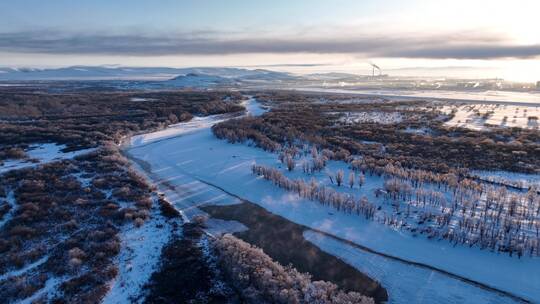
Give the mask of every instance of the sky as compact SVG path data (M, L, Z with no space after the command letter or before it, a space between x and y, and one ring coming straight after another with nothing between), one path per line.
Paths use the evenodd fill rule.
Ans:
M394 75L444 76L474 78L502 78L519 81L540 81L540 0L504 0L456 0L452 1L430 0L286 0L263 1L249 0L184 0L180 1L158 0L103 0L83 1L61 0L19 0L0 2L0 66L31 67L54 67L78 65L168 66L173 67L212 66L265 67L297 73L336 72L369 73L371 61L382 67L384 72Z

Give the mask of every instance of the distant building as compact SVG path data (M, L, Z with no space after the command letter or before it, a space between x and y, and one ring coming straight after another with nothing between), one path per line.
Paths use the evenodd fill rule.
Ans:
M540 81L537 81L536 86L537 89L540 89Z

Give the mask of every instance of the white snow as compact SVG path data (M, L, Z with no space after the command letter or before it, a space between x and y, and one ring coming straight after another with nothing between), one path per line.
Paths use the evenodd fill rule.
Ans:
M263 114L268 111L268 108L261 106L261 105L255 98L251 97L247 98L242 104L246 109L246 115L257 116L259 116Z
M388 292L389 296L388 304L397 303L408 303L427 304L436 303L457 304L468 303L472 304L517 303L514 299L484 289L429 269L414 266L365 251L319 233L312 231L304 231L304 238L320 248L324 251L337 257L381 283Z
M177 136L190 133L204 128L210 127L214 124L221 121L225 120L225 116L221 115L210 115L212 116L200 117L195 117L188 122L174 124L165 129L156 132L133 136L131 139L131 146L137 146L144 145L149 143Z
M508 105L494 104L472 104L468 105L460 105L444 106L439 109L444 113L449 114L453 111L455 111L454 117L444 124L448 126L454 126L467 128L475 130L481 130L491 125L506 127L513 127L533 129L539 129L538 117L540 119L540 108L536 106Z
M55 161L70 159L75 157L96 150L92 148L62 153L62 149L66 148L66 146L53 143L46 143L44 144L39 144L31 145L27 151L25 151L29 159L6 160L3 164L0 164L0 174L13 170L32 167Z
M7 196L6 199L6 201L10 206L11 207L9 211L4 215L2 219L0 219L0 228L2 228L7 222L11 220L15 211L16 205L16 203L14 195L12 191L10 191Z
M58 287L64 280L63 278L55 277L51 277L45 282L45 286L41 289L36 292L31 296L17 303L22 304L26 304L35 303L35 301L41 298L50 299L52 295L53 295L57 292L58 288Z
M400 112L390 112L372 111L368 112L362 111L360 112L345 112L341 118L340 116L340 121L346 123L350 124L357 123L372 123L389 124L393 124L401 122L403 118Z
M0 276L0 281L4 280L8 278L18 276L23 274L41 265L47 261L49 257L47 254L46 256L44 256L38 260L23 267L23 268L16 270L10 271L1 275Z
M168 241L172 234L171 228L159 214L158 209L151 213L152 218L146 222L143 226L136 228L131 224L123 229L121 233L122 244L120 253L118 258L119 274L111 284L111 288L101 303L133 303L133 299L140 295L144 285L158 266L162 248Z
M153 172L161 181L171 185L189 188L186 177L217 185L229 192L260 205L271 212L282 216L294 222L321 230L384 253L405 259L434 266L445 270L530 299L540 299L540 260L536 258L526 258L518 259L473 248L459 246L455 247L446 241L434 242L422 237L414 237L408 233L397 231L377 223L364 220L358 216L345 214L277 188L267 181L254 177L251 173L251 166L254 162L267 165L277 165L277 156L255 148L240 144L232 144L216 139L208 128L181 136L130 149L131 154L149 163ZM185 199L183 204L190 204ZM192 201L196 204L201 201Z
M495 182L507 185L514 186L519 188L526 189L533 187L540 189L540 174L533 174L519 173L504 171L493 171L479 170L475 170L471 172L471 176L472 175L491 182Z
M153 101L157 99L151 98L145 98L137 97L133 97L129 99L131 100L129 101L136 102Z

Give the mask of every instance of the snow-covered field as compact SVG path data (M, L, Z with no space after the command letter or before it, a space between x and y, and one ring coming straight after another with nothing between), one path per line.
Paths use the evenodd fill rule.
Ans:
M463 127L475 130L482 130L488 125L492 125L506 127L513 127L535 129L539 128L540 106L524 106L512 105L490 104L472 104L468 105L462 105L442 106L441 111L449 115L453 110L455 112L454 117L445 123L448 126L456 126Z
M527 257L519 259L474 248L459 246L455 247L444 241L430 241L423 237L417 237L359 217L343 213L309 200L300 198L297 194L287 192L262 179L251 174L251 167L253 163L271 166L280 166L276 155L243 144L230 144L215 138L206 126L186 133L181 131L175 135L169 134L166 140L153 141L156 135L143 135L141 140L133 141L128 153L150 165L153 179L169 189L166 196L176 205L185 212L197 209L196 206L206 201L221 200L231 203L232 198L210 185L215 185L233 194L258 204L271 212L282 216L294 222L326 232L372 249L376 251L407 260L430 265L444 270L520 296L533 301L540 299L540 259ZM447 299L449 303L461 303L462 299L451 295L469 295L475 286L468 284L456 284L454 279L440 273L431 287L431 281L426 279L425 273L417 272L418 280L414 280L414 272L410 272L413 278L408 281L413 292L424 288L431 288L441 294L442 299ZM403 270L392 263L373 263L368 265L372 271L385 271L391 273ZM480 296L477 303L492 303L495 296ZM395 303L410 303L397 298ZM333 167L347 166L336 162ZM451 284L452 288L445 290L445 284ZM184 191L192 193L186 196ZM296 171L292 174L302 174Z
M50 162L73 158L80 155L93 151L95 149L85 149L69 152L61 152L62 149L66 148L66 146L53 143L41 144L31 145L26 152L28 159L5 160L3 164L0 164L0 174L4 173L11 170L33 167Z
M370 112L351 112L341 113L340 121L346 123L352 124L353 123L369 123L392 124L401 122L403 118L400 112L388 112L372 111Z

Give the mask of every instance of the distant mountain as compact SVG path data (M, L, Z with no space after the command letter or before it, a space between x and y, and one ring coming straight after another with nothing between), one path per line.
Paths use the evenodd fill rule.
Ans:
M250 72L237 78L238 80L243 81L288 81L297 79L301 79L299 76L294 76L290 74L286 73L267 70L259 69L254 70L250 70Z
M179 69L169 68L142 68L95 66L72 66L72 67L49 69L21 68L0 68L0 80L84 80L129 79L137 80L146 79L167 79L181 73Z
M261 81L290 80L296 77L286 73L258 69L252 70L237 68L204 67L198 68L175 68L153 67L129 67L107 66L72 66L72 67L49 69L23 68L0 68L0 81L19 80L169 80L178 76L186 76L191 74L190 78L199 75L213 76L241 81Z
M169 87L176 87L199 88L204 88L216 86L233 85L237 82L232 78L228 78L219 76L203 74L189 73L185 75L181 75L167 81L160 83L164 86Z

